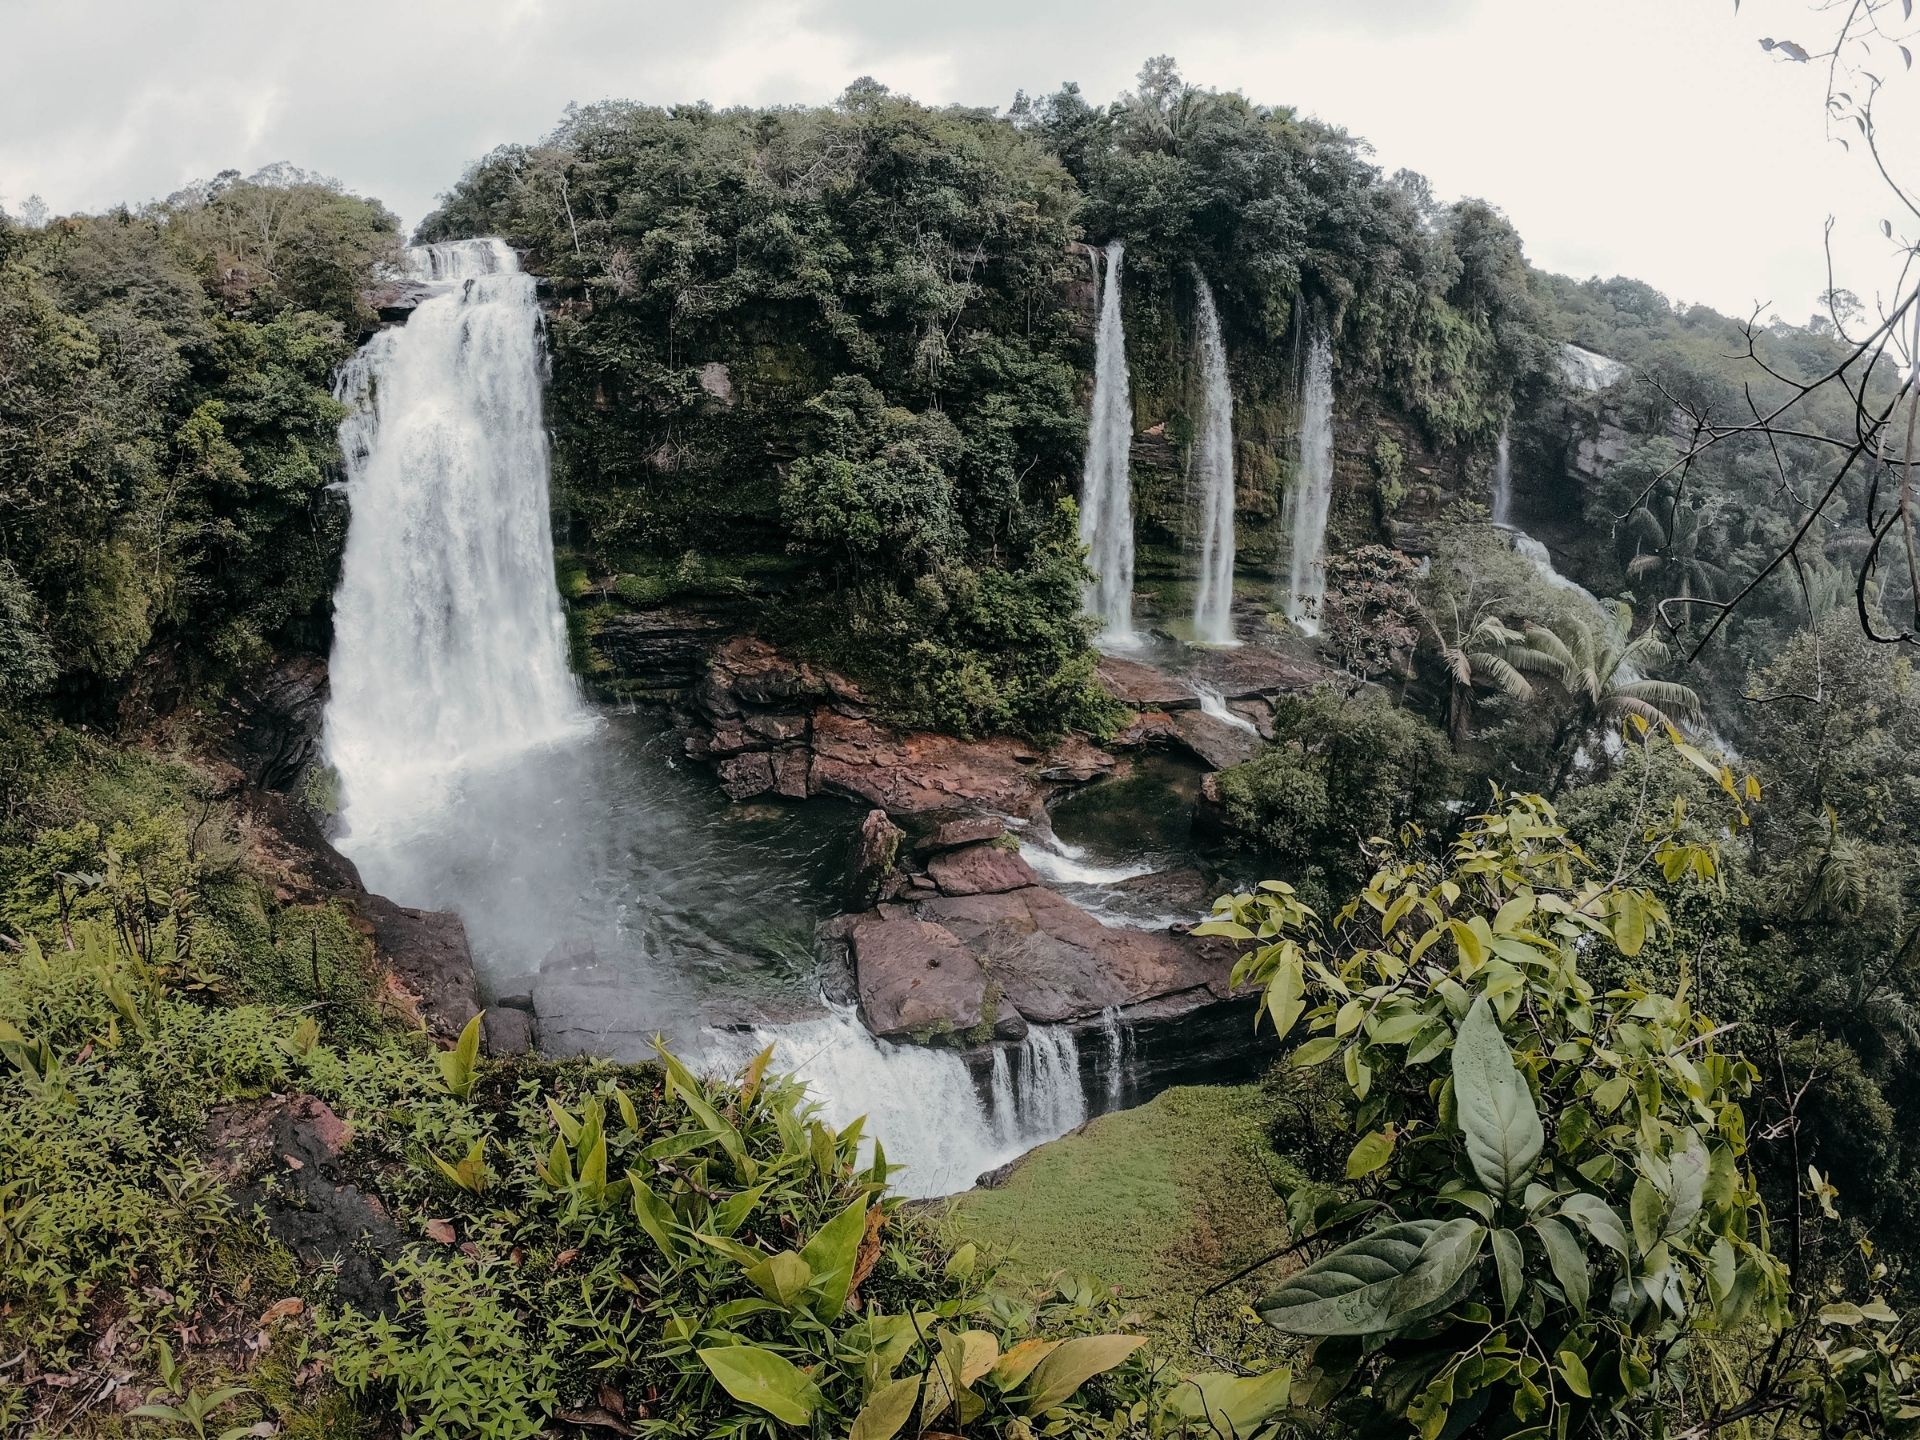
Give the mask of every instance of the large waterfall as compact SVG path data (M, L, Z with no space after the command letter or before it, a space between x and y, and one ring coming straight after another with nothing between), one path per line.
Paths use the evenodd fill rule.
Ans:
M544 355L534 282L500 240L472 240L412 249L407 256L411 275L437 288L404 325L377 334L341 372L336 393L352 410L341 430L352 516L337 595L325 752L340 776L345 849L377 891L423 821L437 816L464 770L578 731L588 720L569 667L550 535L547 448L541 413Z
M1325 534L1332 496L1333 418L1332 356L1330 338L1324 330L1313 333L1301 379L1299 403L1299 464L1293 485L1289 489L1283 506L1283 522L1288 534L1287 616L1305 633L1317 633L1326 585Z
M1089 550L1089 564L1095 576L1086 593L1086 610L1102 623L1101 643L1121 647L1133 643L1132 598L1134 575L1134 543L1128 456L1132 440L1132 414L1121 304L1122 241L1114 240L1107 246L1097 331L1093 398L1080 501L1080 539Z
M477 239L410 250L409 273L433 289L403 327L382 331L342 370L336 392L351 410L341 429L351 519L336 613L326 751L341 780L343 847L373 889L405 905L454 910L465 920L484 990L531 996L543 1050L645 1060L659 1034L691 1058L730 1070L768 1042L837 1124L867 1112L912 1195L943 1194L1085 1119L1077 1050L1071 1033L1037 1026L1023 1045L999 1056L1013 1089L999 1106L955 1051L879 1041L847 1010L821 1005L814 977L796 964L843 882L845 818L795 810L747 821L705 776L674 766L675 737L632 715L594 713L570 676L550 529L547 450L542 414L545 356L533 284L502 241ZM708 1021L812 1008L817 1018L745 1032L710 1028Z
M1498 526L1510 525L1511 497L1510 441L1508 424L1504 423L1497 439L1491 483L1491 522Z
M1234 643L1232 612L1235 559L1235 490L1232 417L1233 402L1219 318L1210 286L1196 270L1200 350L1205 402L1196 450L1196 464L1202 487L1199 578L1194 607L1195 638L1204 643L1220 645Z

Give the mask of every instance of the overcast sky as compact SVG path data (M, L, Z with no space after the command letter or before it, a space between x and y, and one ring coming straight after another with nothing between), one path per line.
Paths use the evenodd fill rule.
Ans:
M58 213L160 197L192 179L283 160L330 174L416 222L469 162L499 143L538 139L570 101L820 102L863 73L926 102L1005 106L1020 87L1039 94L1071 78L1096 102L1117 96L1149 54L1173 53L1189 80L1315 114L1372 141L1384 167L1421 170L1440 196L1481 195L1511 215L1537 265L1573 274L1636 274L1676 297L1742 312L1760 300L1803 319L1823 285L1822 221L1834 213L1842 280L1869 297L1886 276L1885 191L1823 132L1820 75L1767 58L1757 37L1818 38L1808 1L1663 0L1111 0L1099 5L1038 0L707 0L672 4L628 0L0 0L0 204L12 209L36 193ZM1920 167L1920 114L1907 94L1882 131L1916 136L1904 159Z

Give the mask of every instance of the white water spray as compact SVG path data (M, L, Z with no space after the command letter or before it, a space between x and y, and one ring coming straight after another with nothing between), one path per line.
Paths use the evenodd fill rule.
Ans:
M1124 1102L1128 1065L1133 1049L1132 1034L1117 1006L1109 1006L1102 1011L1102 1028L1104 1040L1104 1079L1106 1108L1110 1111L1120 1108Z
M1195 636L1203 644L1223 645L1234 644L1232 613L1235 554L1235 489L1232 419L1233 401L1219 319L1212 292L1204 277L1196 273L1200 349L1205 402L1195 458L1202 485L1199 579L1193 615Z
M772 1069L803 1081L827 1121L841 1129L858 1116L867 1116L866 1133L884 1144L889 1162L907 1167L893 1180L895 1190L913 1197L945 1196L971 1187L979 1176L1084 1123L1087 1111L1074 1032L1063 1026L1032 1027L1021 1046L996 1045L988 1094L983 1100L966 1062L954 1049L887 1042L871 1035L850 1010L836 1010L821 1018L712 1037L702 1065L715 1073L739 1068L765 1045L774 1046Z
M371 886L381 888L386 857L397 857L420 825L442 810L461 773L582 730L589 720L568 667L564 624L555 584L548 502L548 455L541 414L544 360L534 282L500 240L474 240L409 250L409 272L437 288L402 327L382 331L341 370L335 393L353 409L341 428L351 519L338 592L325 749L342 782L343 849L357 861Z
M1086 610L1102 623L1101 644L1124 647L1137 643L1132 624L1134 545L1129 469L1132 415L1121 305L1122 242L1116 239L1108 245L1097 332L1093 398L1080 501L1080 540L1089 550L1089 564L1095 577L1085 593Z
M1192 687L1197 695L1202 713L1246 733L1258 736L1260 731L1250 720L1230 709L1222 692L1205 682L1191 681Z
M1510 525L1511 496L1510 441L1508 424L1504 423L1496 444L1491 487L1491 521L1498 526Z
M1332 498L1333 412L1332 357L1329 335L1319 330L1311 338L1301 383L1298 472L1284 502L1283 521L1289 537L1287 615L1305 634L1317 634L1326 585L1325 534Z

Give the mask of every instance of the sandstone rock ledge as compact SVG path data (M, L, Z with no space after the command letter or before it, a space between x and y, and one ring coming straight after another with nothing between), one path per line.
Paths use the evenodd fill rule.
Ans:
M1026 816L1038 810L1051 786L1088 780L1113 769L1114 758L1077 736L1048 749L1007 738L974 741L928 732L897 733L875 720L860 689L840 676L785 659L763 641L743 636L720 646L675 716L688 757L710 761L727 793L737 801L770 794L794 799L833 794L883 809L894 817L930 815L965 807Z
M855 980L862 1015L873 1032L887 1038L970 1043L1022 1037L1030 1024L1078 1024L1147 1007L1154 1018L1164 1018L1229 999L1232 947L1186 934L1111 926L1047 887L1005 839L1001 822L987 815L945 821L916 843L913 859L924 869L896 871L880 886L881 904L830 923L826 934L843 947Z

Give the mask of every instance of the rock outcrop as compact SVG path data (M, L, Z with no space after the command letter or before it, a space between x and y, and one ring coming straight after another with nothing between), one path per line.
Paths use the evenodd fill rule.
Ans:
M1054 786L1086 780L1112 770L1113 757L1077 737L1045 749L1004 737L976 741L928 732L896 732L875 719L861 691L844 677L787 659L758 639L739 637L717 648L687 699L675 712L688 756L710 762L727 793L738 801L771 794L795 799L832 794L880 809L897 818L973 808L1023 815L1034 813Z
M349 1306L374 1311L389 1309L393 1298L385 1263L397 1254L405 1239L379 1198L347 1176L344 1165L351 1129L322 1101L306 1095L280 1095L261 1101L243 1101L215 1108L204 1125L198 1146L211 1174L227 1188L240 1214L260 1213L268 1233L283 1242L308 1269L328 1268L333 1272L332 1293Z

